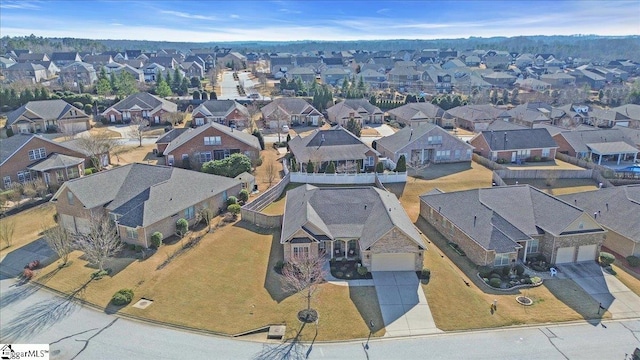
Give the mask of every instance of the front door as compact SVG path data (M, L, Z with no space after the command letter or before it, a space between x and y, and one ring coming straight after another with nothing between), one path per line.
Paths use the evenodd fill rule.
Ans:
M517 159L517 152L512 152L511 161L513 163L515 163Z
M50 183L50 174L46 172L44 174L44 180L47 185L51 184Z

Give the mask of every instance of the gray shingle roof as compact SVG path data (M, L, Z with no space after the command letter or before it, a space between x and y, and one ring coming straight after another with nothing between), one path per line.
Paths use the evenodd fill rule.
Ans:
M258 138L256 137L238 130L234 130L224 125L213 122L209 123L194 129L189 129L183 132L170 142L164 152L165 155L168 154L203 132L211 128L212 128L223 134L234 138L254 148L259 151L261 149Z
M33 139L37 138L50 143L63 147L67 148L73 151L84 153L73 147L69 146L67 142L58 143L52 141L41 135L37 134L17 134L13 136L5 139L0 140L0 165L4 164L10 157L26 144Z
M500 117L507 117L511 116L505 110L497 108L491 105L464 105L447 110L448 113L454 117L470 121L483 121L492 120L496 119Z
M558 146L546 129L520 129L516 130L506 130L497 132L487 131L483 131L480 136L483 136L492 151L528 149L551 148L557 148Z
M28 166L29 169L36 171L46 171L54 169L59 169L66 168L83 163L86 159L55 153L48 156L47 158L35 163L35 164Z
M288 146L291 151L300 162L305 162L309 160L314 162L321 161L337 161L361 159L367 159L366 153L371 151L377 154L379 153L363 142L341 126L337 126L327 130L320 130L316 129L313 133L303 138L298 135L289 141Z
M630 144L630 141L625 141L625 135L623 130L617 129L599 129L595 130L573 131L565 131L556 136L562 136L570 146L577 152L588 152L589 150L587 144L591 144L624 141Z
M175 139L180 135L185 132L189 130L190 128L186 127L188 128L174 128L165 134L156 141L156 144L169 143Z
M619 142L592 143L586 144L593 152L604 155L614 155L624 153L628 154L632 153L636 153L640 152L638 148L630 145L623 141L617 141Z
M272 114L275 110L279 107L289 115L294 114L300 114L308 108L310 107L316 109L311 105L301 98L277 98L262 108L262 113L265 118Z
M54 201L65 187L69 189L87 209L103 206L110 212L121 215L118 222L127 227L147 226L153 224L187 208L240 184L234 179L171 167L147 165L135 163L123 166L66 182L53 198Z
M605 188L593 191L564 195L558 197L570 203L575 203L577 207L583 209L589 214L600 211L596 221L608 228L622 235L635 242L640 242L640 185L630 185L624 186Z
M411 120L419 111L425 116L430 119L435 119L445 117L450 117L443 109L436 105L429 103L409 103L394 109L389 110L388 113L400 119L407 121Z
M395 227L405 233L418 247L425 248L424 242L394 194L372 187L332 188L320 188L307 184L287 192L281 239L281 243L284 243L303 227L308 230L312 228L322 232L314 235L325 235L331 239L342 238L359 238L360 248L367 249L379 240L382 236Z
M143 110L151 110L161 105L164 110L168 112L176 112L178 108L176 104L158 97L145 92L135 94L131 95L110 107L111 108L106 109L104 113L108 112L110 109L114 109L120 112L138 107Z
M84 111L75 107L60 99L56 99L54 100L47 100L31 101L17 109L7 115L7 124L10 125L14 123L18 118L27 112L30 112L34 114L38 117L45 120L58 120L70 110L73 109L79 112L79 116L87 116Z
M230 113L233 109L237 109L241 112L246 116L249 116L247 109L234 100L207 100L194 109L193 113L200 111L209 116L225 116Z
M428 123L419 123L412 126L408 126L391 135L376 140L376 143L395 153L397 151L425 136L430 133L452 138L452 140L460 143L466 145L469 149L473 149L473 147L434 124Z

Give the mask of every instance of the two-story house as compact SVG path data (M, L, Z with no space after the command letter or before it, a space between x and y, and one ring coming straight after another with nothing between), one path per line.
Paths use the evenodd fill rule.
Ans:
M87 63L81 62L76 62L68 64L60 69L59 77L59 81L61 84L65 84L73 88L73 87L81 85L85 86L89 86L97 81L97 76L96 71L92 65Z

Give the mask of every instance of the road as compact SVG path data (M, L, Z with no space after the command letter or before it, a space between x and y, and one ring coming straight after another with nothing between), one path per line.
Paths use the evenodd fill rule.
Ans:
M249 73L245 72L238 72L238 77L239 81L234 80L232 71L226 71L222 73L220 84L219 82L221 94L219 94L217 98L221 100L225 99L240 100L248 100L247 96L239 96L237 89L237 85L241 84L244 86L246 94L253 93L252 88L255 87L256 83L249 79ZM269 101L271 99L268 97L261 96L260 99L261 100Z
M27 285L16 286L14 280L4 278L0 283L0 343L50 343L51 360L73 359L281 359L288 350L291 359L335 359L546 359L623 359L640 345L640 320L610 321L593 325L583 322L572 324L535 327L523 327L440 334L408 338L378 339L369 341L369 349L365 351L364 340L336 343L296 344L266 344L205 335L152 325L106 314Z

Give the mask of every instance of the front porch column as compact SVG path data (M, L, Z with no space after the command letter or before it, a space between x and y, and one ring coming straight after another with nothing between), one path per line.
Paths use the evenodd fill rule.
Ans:
M621 152L619 155L618 153L617 165L620 165L621 160L623 155Z
M524 247L523 262L524 263L526 264L527 254L528 241L525 241Z
M334 241L330 241L331 247L331 257L329 258L333 259L334 257Z
M634 157L633 162L635 164L637 160L637 154L639 153L634 153Z
M602 164L601 163L602 158L602 154L598 154L599 156L598 165Z

